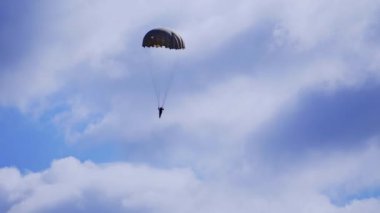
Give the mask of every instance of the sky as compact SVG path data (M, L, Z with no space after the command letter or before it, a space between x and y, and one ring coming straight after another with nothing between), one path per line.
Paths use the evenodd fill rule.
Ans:
M2 0L0 7L0 212L122 212L145 213L211 212L322 213L376 213L380 211L380 115L380 2L376 0L287 0L250 0L136 1L64 0L50 1ZM168 51L142 48L142 40L146 32L156 27L166 27L180 34L186 45L185 51ZM159 77L175 72L162 119L158 119L157 105L151 77L153 71Z

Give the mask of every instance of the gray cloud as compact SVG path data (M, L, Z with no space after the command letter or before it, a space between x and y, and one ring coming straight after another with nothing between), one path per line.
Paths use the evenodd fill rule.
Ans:
M333 152L338 150L345 151L360 149L368 144L362 142L379 135L379 128L380 122L375 115L379 106L378 88L377 83L368 82L367 85L359 88L347 88L335 91L334 93L310 91L304 93L304 97L299 99L300 104L283 112L273 119L273 122L269 122L262 128L257 130L253 135L251 139L254 143L261 142L261 151L275 158L289 157L297 160L304 157L311 152ZM251 144L255 147L257 145Z

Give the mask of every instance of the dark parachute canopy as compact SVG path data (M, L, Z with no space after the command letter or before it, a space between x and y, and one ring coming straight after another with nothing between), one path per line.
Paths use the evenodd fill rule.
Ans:
M167 29L161 28L157 28L149 31L144 37L142 46L145 47L163 47L171 49L185 49L185 45L182 39L179 35L172 31Z

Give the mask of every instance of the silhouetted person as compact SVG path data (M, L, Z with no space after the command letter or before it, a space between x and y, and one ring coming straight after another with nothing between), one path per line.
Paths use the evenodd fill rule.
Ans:
M162 112L163 114L164 108L162 107L158 107L159 114L159 118L161 118Z

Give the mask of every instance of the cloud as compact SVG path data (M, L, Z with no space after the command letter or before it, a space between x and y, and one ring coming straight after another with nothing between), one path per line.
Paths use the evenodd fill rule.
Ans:
M250 124L264 121L288 105L292 104L297 100L299 91L314 87L333 90L343 86L353 86L362 84L365 79L377 72L369 67L375 60L368 51L367 40L356 38L367 33L371 15L361 17L362 13L354 12L355 8L351 6L347 15L342 14L341 21L349 23L352 17L360 17L363 24L353 34L349 41L340 42L340 38L345 38L347 31L339 30L332 34L326 33L326 37L318 36L304 39L307 35L300 34L293 38L280 38L289 44L284 46L272 46L278 38L276 32L279 26L270 24L268 28L255 28L256 24L239 25L239 30L231 37L227 34L217 38L215 49L234 53L232 54L221 54L214 58L209 56L201 49L191 45L190 60L195 53L205 57L201 63L197 62L197 66L184 67L183 79L179 79L179 84L193 84L202 88L202 90L193 89L183 95L177 93L177 101L173 107L177 112L169 120L188 129L191 121L194 127L201 123L206 124L210 121L218 124L233 122L238 123L234 129L238 131L254 129L255 125ZM309 13L292 14L285 12L277 15L288 31L297 32L298 28L307 28L306 24L292 26L296 19L292 17L297 15L297 20L308 20ZM243 42L240 46L233 45L238 40L244 41L252 36L257 36L253 43L265 42L260 48L261 52L253 51L254 55L249 58L247 51L239 52L247 44ZM99 128L106 120L109 124L113 123L111 117L118 118L126 116L124 110L117 106L111 106L112 110L104 118L104 122L92 123L88 132L93 132L95 127ZM323 27L323 31L329 31L330 27L336 25L334 17L335 12L334 8L325 12L331 15L322 16L328 20ZM120 100L121 96L115 99L115 105L125 106L144 117L143 112L137 112L124 100ZM304 4L312 10L318 11L321 4ZM243 66L233 62L240 57L247 57ZM357 48L347 51L348 45L354 42L360 42ZM113 126L130 126L125 118ZM200 83L186 80L192 78L188 72L199 77ZM209 33L209 31L190 28L192 33ZM356 61L350 59L354 56L360 56L359 52L368 58L361 57ZM158 126L147 127L144 122L141 127L150 131ZM217 42L221 40L229 46L226 50ZM190 44L196 35L189 34ZM260 34L270 36L262 41ZM297 44L292 46L292 40L297 40ZM267 97L263 102L259 97ZM140 128L134 124L130 128ZM206 75L207 79L202 79L202 75ZM237 71L231 64L236 64ZM187 114L192 117L183 118ZM239 10L231 10L231 13L236 12ZM222 20L229 17L221 16ZM246 124L244 128L239 124ZM250 48L255 50L255 45ZM227 58L232 58L230 63ZM351 17L351 11L355 16ZM274 37L270 37L272 31ZM300 45L304 46L299 50ZM312 45L308 43L316 42Z
M125 211L142 212L232 212L251 212L253 208L258 211L271 212L301 212L305 211L316 212L361 212L364 208L373 213L378 209L380 202L377 194L367 198L352 198L343 201L343 206L332 205L332 200L346 197L364 189L380 186L380 175L375 168L374 162L378 161L379 151L378 146L370 146L365 150L348 154L337 154L328 156L323 160L318 159L306 162L301 167L283 172L266 173L264 167L256 168L250 172L224 176L213 179L202 179L190 168L179 168L163 169L140 164L120 163L96 164L90 161L81 162L72 157L53 161L50 168L40 172L30 172L23 174L15 168L1 168L0 173L0 206L4 212L77 212L104 211L121 212ZM230 181L234 178L240 178L241 182Z
M380 186L374 162L378 162L377 121L372 119L377 102L370 102L366 98L376 99L379 72L378 17L379 3L374 0L341 2L321 1L224 1L158 1L153 3L141 1L132 4L121 0L84 2L68 0L52 3L41 1L26 18L7 14L7 19L20 23L11 34L0 42L16 52L0 55L7 62L0 70L0 106L16 107L27 115L46 118L64 133L67 141L91 144L98 142L125 144L125 157L130 163L97 164L91 161L81 162L72 157L54 161L46 171L24 173L15 168L2 168L0 175L0 188L0 210L14 212L32 211L39 212L123 211L146 212L250 212L254 209L269 212L358 212L363 209L374 212L379 209L379 199L375 189ZM141 38L148 29L163 25L175 29L184 37L187 47L179 63L180 71L170 95L163 119L158 120L146 61L149 56L141 46ZM319 116L312 116L322 107L334 121L323 127ZM359 149L345 149L344 144L360 144ZM352 114L357 109L362 109L347 122L346 114ZM365 90L370 78L374 86L370 91ZM294 157L291 161L283 156L284 152ZM0 30L7 29L10 21L5 26L2 21ZM341 131L340 124L351 131ZM345 105L345 111L334 110ZM301 129L304 135L295 135ZM30 35L30 40L20 35Z
M150 99L148 91L147 68L144 64L144 53L140 45L142 35L152 26L163 23L178 30L185 39L188 47L184 55L187 62L182 63L182 83L190 89L183 94L175 93L170 98L179 100L173 108L179 109L169 123L187 127L201 123L216 122L220 119L227 119L222 123L243 118L247 130L255 127L251 124L263 121L297 98L297 91L312 86L317 82L325 82L332 87L366 78L370 72L378 72L375 64L378 47L373 45L371 34L377 6L375 0L350 4L343 9L339 3L294 1L290 2L272 1L265 3L242 1L224 4L214 1L199 1L177 10L178 3L164 1L156 4L165 5L165 10L159 7L147 6L144 1L132 5L118 0L105 4L99 1L88 4L83 2L67 1L54 4L40 1L40 7L45 9L37 16L32 16L37 24L35 28L25 28L37 38L22 46L31 46L30 50L16 61L19 65L6 72L2 72L0 101L3 105L19 107L22 111L41 115L48 111L53 113L52 119L66 133L68 141L76 141L83 137L118 134L117 138L135 137L157 128L157 124L147 127L145 122L138 124L133 115L153 122L151 117L143 115L148 108L134 107L137 100L139 106L148 104ZM258 95L272 97L262 106L267 112L257 109ZM194 115L187 123L183 123L179 111ZM235 111L221 107L231 105L231 99L240 104ZM195 106L179 96L187 96L197 100ZM267 90L279 83L284 86L280 89ZM218 116L228 110L228 116ZM240 89L238 81L245 81ZM289 89L288 94L277 93ZM209 110L214 103L216 110ZM358 61L350 60L358 55ZM196 90L197 85L205 90ZM260 95L258 91L267 91ZM124 129L131 129L127 134ZM237 97L229 97L237 93Z
M300 98L299 104L290 109L285 110L270 122L268 122L252 134L251 140L262 144L260 149L272 157L277 158L286 156L297 159L305 157L305 154L312 152L333 152L337 150L344 151L348 151L354 149L360 149L367 144L362 143L373 137L379 135L378 127L379 121L373 115L376 113L378 102L377 103L378 85L367 81L367 85L359 88L346 88L338 90L333 93L328 92L322 93L321 92L309 91L304 94L304 98ZM251 143L252 146L258 146Z
M2 199L2 203L7 203L9 212L60 212L71 211L76 212L101 211L101 209L114 212L121 212L129 209L132 211L147 208L148 210L155 207L159 204L165 206L173 200L181 200L184 195L181 191L189 192L186 188L192 188L197 186L197 182L190 171L183 169L163 170L151 168L141 165L132 165L125 163L115 163L108 165L97 165L91 162L86 162L82 163L74 158L67 158L54 161L49 169L40 173L31 173L23 175L16 169L1 169L1 178L5 180L9 177L11 181L3 181L1 187L1 192L5 194L6 198Z

